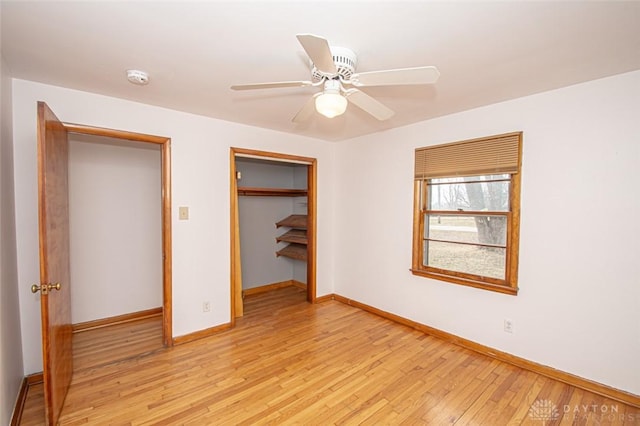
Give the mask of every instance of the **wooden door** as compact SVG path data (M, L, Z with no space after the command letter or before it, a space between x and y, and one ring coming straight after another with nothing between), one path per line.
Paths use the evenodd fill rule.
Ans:
M72 376L72 343L69 244L68 177L68 142L66 129L44 102L38 102L38 190L40 269L41 313L42 331L43 365L46 425L55 425L60 415Z

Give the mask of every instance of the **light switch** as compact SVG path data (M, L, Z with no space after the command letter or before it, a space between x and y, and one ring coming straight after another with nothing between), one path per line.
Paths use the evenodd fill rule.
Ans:
M189 218L189 208L185 206L181 206L180 208L179 206L179 220L188 220Z

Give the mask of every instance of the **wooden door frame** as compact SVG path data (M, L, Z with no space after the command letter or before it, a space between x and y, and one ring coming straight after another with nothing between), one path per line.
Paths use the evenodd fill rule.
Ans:
M161 146L161 181L162 193L161 197L162 225L162 258L163 280L163 317L162 326L164 347L173 346L172 329L172 248L171 213L171 138L104 128L68 123L62 123L68 133L97 136L147 143L157 144Z
M238 209L238 195L236 175L236 158L253 158L305 165L307 166L307 211L308 217L307 236L308 240L307 249L307 302L316 303L316 269L317 187L317 159L313 158L258 150L230 147L230 154L230 247L231 275L230 279L231 285L231 323L233 327L237 316L242 316L243 311L242 300L242 285Z

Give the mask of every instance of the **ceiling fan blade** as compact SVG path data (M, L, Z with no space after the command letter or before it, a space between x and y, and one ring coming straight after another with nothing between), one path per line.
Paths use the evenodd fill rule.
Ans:
M318 36L310 34L298 34L296 37L315 66L320 71L327 74L337 74L337 69L327 40Z
M393 116L396 113L372 97L357 89L350 89L344 92L347 100L371 115L381 121L387 120Z
M360 73L351 75L350 83L357 87L364 86L402 85L429 84L433 84L438 80L440 73L436 67L432 66L398 69Z
M232 85L230 88L233 90L243 90L266 89L275 88L298 87L304 87L309 86L314 84L310 81L284 81L282 82L276 82L258 83L248 84Z
M321 92L313 95L303 106L293 118L292 121L296 123L302 123L308 121L315 112L315 98L321 94Z

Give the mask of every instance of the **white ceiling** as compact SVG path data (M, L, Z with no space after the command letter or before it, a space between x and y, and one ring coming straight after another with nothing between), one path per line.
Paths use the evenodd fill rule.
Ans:
M1 30L2 54L14 77L127 99L217 118L332 141L342 140L408 124L451 113L611 75L640 69L640 2L442 1L304 1L96 2L11 2L1 1ZM358 54L358 72L429 65L437 65L442 75L435 86L374 87L363 90L397 112L392 119L381 123L351 105L343 116L328 120L317 113L308 124L292 124L291 119L313 93L320 89L310 87L238 92L228 89L231 84L310 79L308 60L294 35L306 32L326 37L331 44L350 48ZM135 86L126 81L125 70L133 68L150 72L149 86Z

